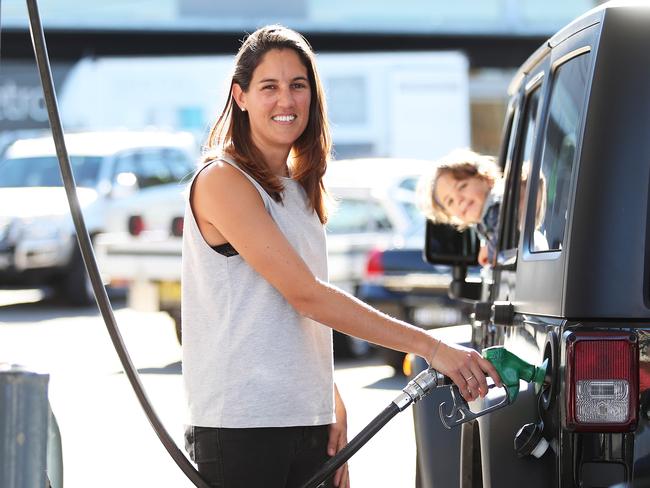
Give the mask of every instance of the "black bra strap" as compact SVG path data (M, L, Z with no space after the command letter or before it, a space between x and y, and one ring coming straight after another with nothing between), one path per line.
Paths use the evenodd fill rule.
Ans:
M230 243L226 243L219 245L215 246L211 246L211 248L215 250L218 253L224 256L229 257L235 256L239 254Z

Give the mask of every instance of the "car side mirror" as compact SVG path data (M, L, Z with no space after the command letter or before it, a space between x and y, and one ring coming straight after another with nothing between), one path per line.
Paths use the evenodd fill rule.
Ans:
M431 264L449 265L453 266L458 265L473 266L478 264L479 241L475 231L469 228L461 232L452 226L445 224L437 224L427 220L424 255L425 261Z
M467 266L478 266L479 239L474 230L470 228L461 232L452 226L445 224L437 224L427 220L425 239L424 258L426 262L436 265L447 265L452 267L452 281L449 287L449 297L457 299L479 300L481 293L481 281L467 281Z

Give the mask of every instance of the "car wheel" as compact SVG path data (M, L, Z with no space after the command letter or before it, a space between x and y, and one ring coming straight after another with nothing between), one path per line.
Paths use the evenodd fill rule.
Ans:
M403 365L405 353L382 347L380 350L380 356L386 364L394 368L396 375L403 375Z
M335 354L340 357L349 358L359 358L367 356L370 352L372 348L370 344L366 341L358 338L334 331L333 341Z
M179 344L182 345L182 335L181 316L181 312L179 308L174 310L167 310L168 314L170 315L174 322L176 337Z
M84 306L92 304L95 300L94 294L90 280L83 261L81 253L78 247L75 247L71 264L66 275L61 283L59 290L63 298L68 304L78 306Z

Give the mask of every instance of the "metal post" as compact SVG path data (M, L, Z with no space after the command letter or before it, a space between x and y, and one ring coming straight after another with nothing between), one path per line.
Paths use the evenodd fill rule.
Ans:
M36 373L17 366L0 364L0 486L4 488L42 488L46 486L46 456L48 436L49 410L47 393L48 391L49 375Z
M51 488L63 488L63 460L61 435L57 420L50 407L48 409L49 419L48 432L47 455L47 474Z

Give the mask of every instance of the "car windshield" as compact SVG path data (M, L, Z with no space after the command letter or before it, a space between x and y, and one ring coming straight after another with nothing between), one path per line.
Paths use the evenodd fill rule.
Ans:
M331 234L340 234L389 231L393 226L383 206L378 201L344 198L338 200L337 205L327 224L327 231Z
M63 186L57 158L53 156L42 156L44 157L12 158L0 161L0 187L8 188L25 187L59 187ZM84 187L95 187L97 183L101 158L96 156L71 156L70 161L77 186Z
M418 181L418 177L416 176L411 176L402 180L399 184L399 188L410 191L415 192L416 190L417 185Z

